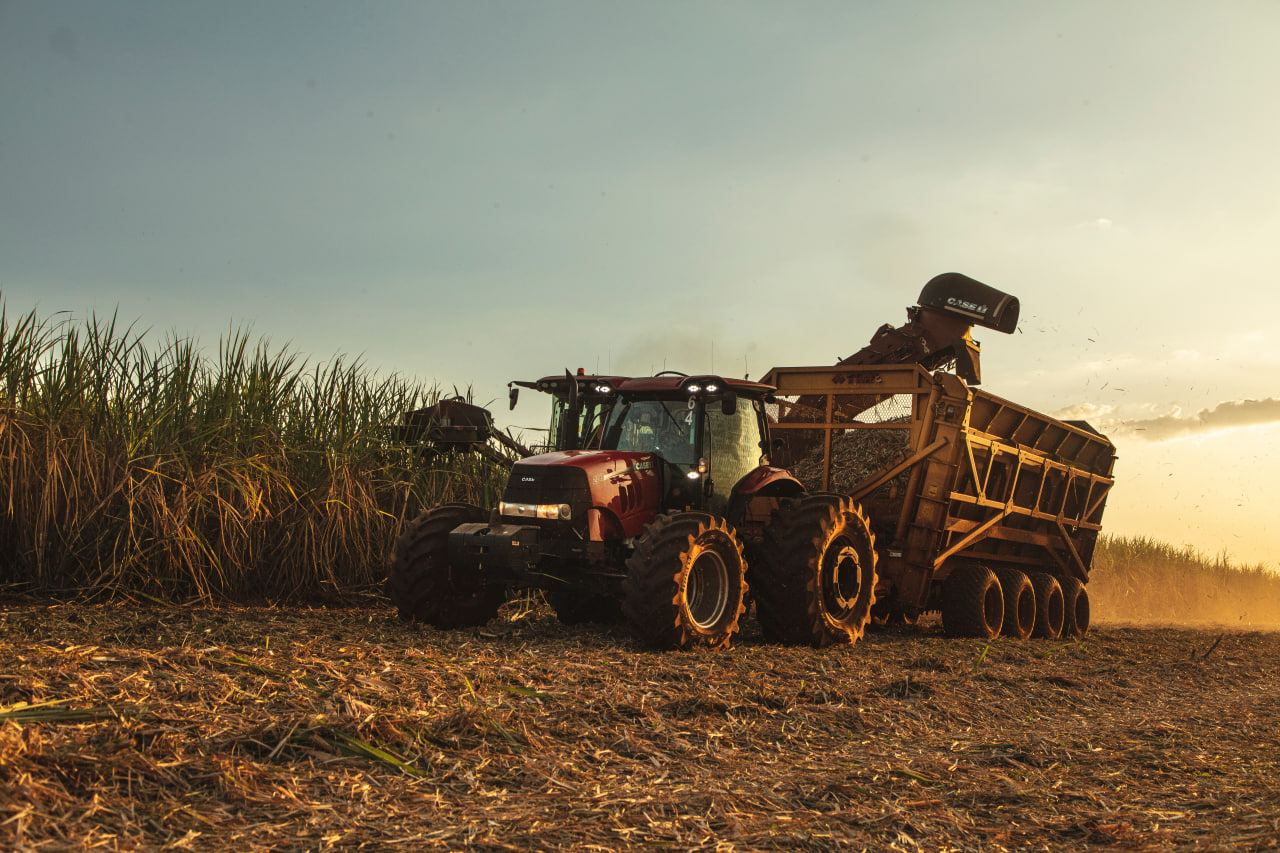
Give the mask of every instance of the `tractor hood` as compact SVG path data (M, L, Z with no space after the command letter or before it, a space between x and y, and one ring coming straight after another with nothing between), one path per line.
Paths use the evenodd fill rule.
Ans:
M607 450L572 450L551 452L522 460L513 467L504 496L502 515L544 519L563 519L582 530L589 541L630 538L640 534L658 511L662 492L662 464L655 453Z
M656 476L658 467L655 455L651 453L607 450L571 450L545 453L522 460L513 467L512 482L527 485L535 485L545 478L557 476L550 471L566 468L584 470L591 485L607 479L628 476Z

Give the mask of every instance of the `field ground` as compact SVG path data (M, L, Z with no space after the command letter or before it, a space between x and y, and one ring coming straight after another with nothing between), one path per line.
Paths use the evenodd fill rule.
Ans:
M931 622L901 633L871 634L855 647L823 650L766 646L750 619L736 649L720 653L648 653L606 629L561 627L545 609L512 607L482 631L440 632L403 625L375 598L349 609L177 608L14 601L0 604L0 848L17 850L130 849L608 850L661 848L679 850L1275 850L1280 826L1280 634L1100 625L1082 642L947 640Z

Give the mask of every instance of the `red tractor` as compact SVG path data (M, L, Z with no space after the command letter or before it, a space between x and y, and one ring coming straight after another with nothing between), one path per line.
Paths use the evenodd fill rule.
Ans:
M518 586L542 588L562 620L570 622L624 618L640 643L657 648L722 647L730 642L748 600L747 551L771 568L754 577L758 617L768 638L818 644L856 640L869 620L875 583L874 541L864 518L849 500L833 495L803 496L803 486L786 471L768 464L769 434L765 403L773 387L719 376L688 376L668 371L653 377L592 381L591 389L570 389L564 398L573 401L592 393L605 416L593 431L581 430L582 449L555 450L514 464L501 502L490 510L459 504L440 505L417 518L396 544L388 587L402 617L443 628L485 624Z

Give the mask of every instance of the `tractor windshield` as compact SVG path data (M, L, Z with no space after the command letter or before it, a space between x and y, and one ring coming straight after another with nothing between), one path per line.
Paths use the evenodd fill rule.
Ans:
M650 399L632 399L621 401L614 409L604 436L602 448L626 451L651 452L663 458L666 462L684 466L695 466L698 460L697 447L695 443L695 409L693 401Z
M599 439L599 429L608 411L609 406L592 399L583 400L579 405L578 417L575 421L567 399L557 395L553 400L549 437L550 444L548 449L573 449L593 446L593 441Z

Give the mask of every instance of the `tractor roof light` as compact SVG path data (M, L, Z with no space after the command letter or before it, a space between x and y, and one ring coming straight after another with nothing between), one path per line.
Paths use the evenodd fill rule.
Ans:
M718 376L705 375L687 378L681 389L692 395L705 394L718 394L729 390L722 379Z

